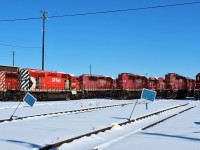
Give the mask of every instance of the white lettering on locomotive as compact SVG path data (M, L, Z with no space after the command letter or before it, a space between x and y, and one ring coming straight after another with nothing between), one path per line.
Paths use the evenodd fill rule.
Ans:
M57 78L52 78L52 82L61 82L61 79Z

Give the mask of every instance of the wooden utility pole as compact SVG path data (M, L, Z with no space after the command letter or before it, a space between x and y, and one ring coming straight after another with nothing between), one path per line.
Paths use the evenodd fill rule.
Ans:
M45 11L41 11L42 15L43 24L42 37L42 70L44 70L44 49L45 43L44 45L45 41L45 22L47 18L46 19L46 14L49 13Z
M13 61L13 65L14 67L14 63L15 51L12 51Z

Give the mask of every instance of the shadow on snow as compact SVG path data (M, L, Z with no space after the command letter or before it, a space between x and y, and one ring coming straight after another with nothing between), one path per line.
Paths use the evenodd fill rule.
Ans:
M187 140L196 141L200 141L200 139L198 138L187 137L175 135L162 134L158 133L141 133L147 135L161 136L172 138L184 139Z
M41 148L41 146L36 144L26 142L22 141L14 140L6 140L0 139L0 140L9 142L14 143L18 145L22 145L26 147L37 148Z

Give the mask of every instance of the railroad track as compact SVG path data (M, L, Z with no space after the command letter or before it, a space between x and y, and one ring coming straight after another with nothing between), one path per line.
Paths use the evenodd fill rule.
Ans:
M61 114L63 115L71 113L77 113L75 114L86 112L92 111L100 109L115 107L125 106L133 103L127 103L125 104L121 104L111 105L103 106L88 108L83 109L71 110L59 112L48 113L35 115L20 117L14 118L4 119L0 120L0 123L7 122L11 122L17 120L21 120L29 118L40 117L48 116L48 117L57 115L61 115Z
M45 146L39 149L42 150L49 150L49 149L58 147L65 143L69 143L75 140L79 139L83 137L91 136L93 134L97 134L101 132L104 132L108 130L110 130L113 128L111 126L104 128L91 132L78 136L68 139L62 141L49 145ZM167 111L168 111L182 107L186 106L190 103L185 103L187 104L184 104L172 107L165 109L152 113L146 115L130 120L125 121L118 124L119 126L123 126L124 125L130 124L136 121L143 120L150 117L163 113ZM179 114L189 110L197 106L193 106L191 107L190 107L172 115L171 116L156 122L154 122L154 123L147 126L141 129L144 130L145 130L158 124L162 122Z

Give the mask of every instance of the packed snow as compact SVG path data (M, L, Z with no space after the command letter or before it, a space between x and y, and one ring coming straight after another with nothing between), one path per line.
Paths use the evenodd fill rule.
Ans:
M112 129L108 131L87 137L85 137L63 145L56 149L64 150L65 149L76 150L109 149L113 150L126 148L127 149L145 149L153 147L153 149L161 149L165 150L174 149L197 149L200 139L200 122L198 117L200 112L199 101L187 100L157 100L154 102L149 104L149 109L146 111L145 102L140 100L135 109L131 119L160 110L183 104L189 103L189 105L172 110L165 113L132 123L125 126L120 126L117 124L125 121L129 118L134 105L136 101L134 100L120 100L98 99L86 99L88 100L66 101L37 102L33 107L30 107L23 102L14 115L18 117L47 113L58 112L77 109L82 109L92 107L104 106L118 104L130 104L123 106L104 108L88 111L84 111L80 113L70 113L62 115L58 114L41 117L36 117L13 121L0 123L0 141L1 149L18 149L23 150L38 149L49 144L51 144L77 136L103 128L110 126L112 126ZM0 102L0 120L3 119L9 118L17 106L19 102ZM195 108L178 115L160 124L146 130L140 130L144 127L154 122L167 117L180 111L193 106L195 106ZM157 147L158 143L161 148ZM183 145L188 144L188 147Z

